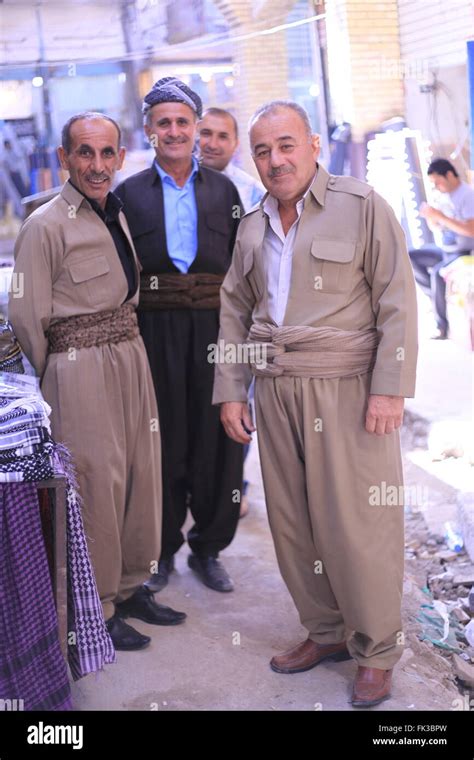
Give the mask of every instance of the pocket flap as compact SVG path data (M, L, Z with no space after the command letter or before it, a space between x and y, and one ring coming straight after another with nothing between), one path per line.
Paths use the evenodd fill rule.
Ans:
M312 240L311 253L315 258L341 263L348 263L354 258L356 247L356 242L350 241L333 240L322 238L316 238Z
M100 256L76 262L69 265L69 269L73 283L80 283L108 273L110 270L110 265L105 256Z

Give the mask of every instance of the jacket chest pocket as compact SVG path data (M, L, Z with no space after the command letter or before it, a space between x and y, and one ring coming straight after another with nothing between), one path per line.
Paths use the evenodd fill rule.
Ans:
M110 288L110 279L106 276L110 271L110 266L106 257L102 255L72 263L67 266L71 279L74 284L74 291L77 296L96 306L100 305L107 300Z
M311 289L325 293L343 294L347 292L351 286L353 275L354 261L356 249L356 242L318 238L312 240L310 261L311 271Z

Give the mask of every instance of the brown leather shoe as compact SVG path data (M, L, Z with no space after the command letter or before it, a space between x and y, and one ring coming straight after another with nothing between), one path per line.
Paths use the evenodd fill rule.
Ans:
M359 666L355 680L351 702L354 707L368 707L376 705L391 697L390 693L392 674L392 669L388 670Z
M303 672L311 669L324 660L337 661L343 661L351 658L345 642L335 644L321 645L308 639L295 647L283 653L272 658L270 662L270 666L272 670L278 673L290 674Z

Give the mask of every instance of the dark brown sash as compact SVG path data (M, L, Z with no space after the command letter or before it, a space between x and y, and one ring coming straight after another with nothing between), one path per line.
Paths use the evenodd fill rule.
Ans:
M123 304L120 308L87 315L75 316L59 320L51 325L46 333L49 343L49 353L56 353L66 352L73 348L79 349L106 344L115 344L127 340L131 340L139 335L139 331L135 308L132 304Z
M201 273L192 274L163 273L142 275L140 281L140 295L139 310L169 309L219 309L220 305L219 291L225 275L221 274Z

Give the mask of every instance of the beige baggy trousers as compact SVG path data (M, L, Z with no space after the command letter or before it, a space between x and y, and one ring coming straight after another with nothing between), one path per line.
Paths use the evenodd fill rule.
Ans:
M50 354L42 385L43 396L52 406L52 430L56 439L68 445L73 455L83 506L84 527L105 620L113 616L116 603L125 600L149 577L152 563L158 563L161 548L161 447L158 414L150 370L141 336L132 340L77 350L76 361L69 361L66 353Z
M365 419L370 383L370 373L353 377L321 379L286 376L256 378L255 397L257 433L268 515L280 570L311 640L321 644L336 643L347 638L349 651L359 665L385 669L392 668L400 658L403 648L401 604L403 582L404 518L403 497L397 505L377 504L377 486L383 502L383 481L404 493L399 431L381 437L365 431Z

